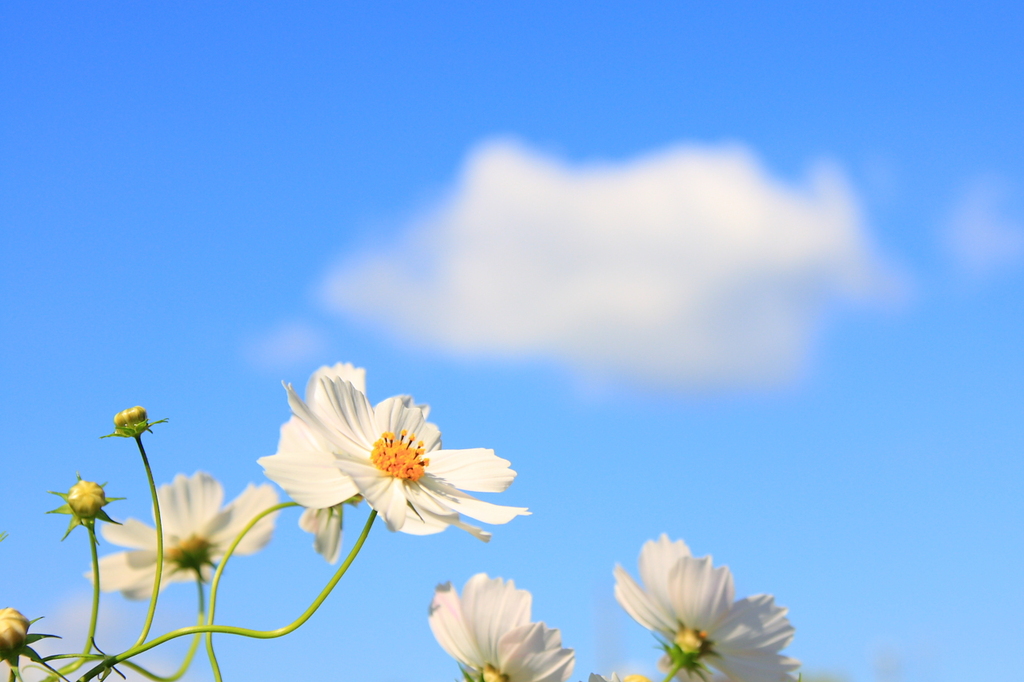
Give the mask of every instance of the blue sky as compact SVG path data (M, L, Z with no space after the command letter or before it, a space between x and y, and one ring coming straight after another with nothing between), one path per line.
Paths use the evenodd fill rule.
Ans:
M148 517L145 481L130 443L98 440L115 412L136 403L171 421L151 437L157 481L204 468L224 482L229 499L263 475L254 459L273 452L287 410L281 379L301 385L318 365L346 360L367 367L371 400L408 392L431 405L448 447L494 447L520 474L502 500L535 512L495 531L489 546L455 531L420 539L376 529L351 574L307 627L274 643L221 641L223 669L235 680L289 674L299 679L450 680L458 671L430 635L425 615L434 585L485 570L534 592L534 612L578 651L575 678L652 662L649 636L618 609L611 596L613 564L634 568L640 544L664 531L733 568L739 593L773 592L798 629L790 652L815 671L855 682L1011 679L1019 674L1021 523L1024 290L1024 86L1023 9L1012 3L567 4L255 3L13 3L0 8L0 360L3 432L0 588L5 605L58 620L86 595L87 548L81 536L59 543L62 519L42 516L78 471L130 499L108 508L115 517ZM292 619L331 574L291 514L265 552L233 564L223 595L222 621L271 628ZM723 240L731 208L752 206L771 219L748 229L761 241ZM132 640L140 610L113 594L106 601L122 640ZM169 588L165 624L190 621L191 590ZM688 168L702 184L668 182ZM697 223L676 202L708 211Z

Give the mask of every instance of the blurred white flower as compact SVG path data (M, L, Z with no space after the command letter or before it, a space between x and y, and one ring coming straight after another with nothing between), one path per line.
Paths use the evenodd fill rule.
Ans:
M222 509L224 494L222 485L206 472L198 471L191 478L179 473L171 483L162 485L157 491L164 533L164 568L160 589L170 583L195 580L197 573L206 581L212 577L211 566L219 560L237 535L255 515L278 503L278 494L270 484L250 485L233 501ZM157 536L155 528L130 517L123 525L103 524L101 533L108 542L133 549L101 557L100 563L101 587L104 591L120 591L129 599L144 599L151 596L157 564ZM269 543L274 527L276 512L260 520L237 546L234 554L245 555L255 553ZM90 570L85 576L92 579Z
M516 516L529 513L526 509L488 504L462 491L500 492L508 488L515 476L508 463L487 449L443 450L439 428L425 421L429 407L414 404L410 396L394 396L372 407L364 394L365 374L349 365L321 368L311 378L304 403L289 384L286 388L294 417L282 427L278 453L258 460L270 478L283 487L296 502L310 509L324 509L341 504L359 493L384 518L390 530L422 535L440 532L452 524L486 541L491 534L462 521L461 514L492 524L506 523ZM305 528L316 530L318 550L330 560L337 558L338 541L325 537L334 530L324 517L304 514ZM355 379L345 378L354 371L360 373Z
M624 678L620 678L617 673L613 673L609 679L599 675L591 673L589 682L651 682L647 677L640 675L628 675Z
M574 650L561 648L560 632L556 629L549 629L543 622L530 622L532 596L528 591L516 589L513 580L506 581L482 573L471 577L464 587L461 599L450 583L437 586L429 613L429 623L438 642L445 651L459 662L465 672L476 682L565 682L571 674L574 664Z
M711 557L693 558L683 540L672 542L663 534L658 540L645 543L640 553L639 567L643 588L620 566L615 567L615 595L621 606L641 625L662 635L677 654L685 658L688 667L679 671L676 678L688 682L701 682L705 665L711 665L735 682L781 682L794 679L789 673L799 668L799 661L779 654L792 640L794 629L786 617L787 609L775 605L771 595L758 595L735 601L733 579L728 567L713 568ZM671 669L672 660L667 654L658 665L666 672Z

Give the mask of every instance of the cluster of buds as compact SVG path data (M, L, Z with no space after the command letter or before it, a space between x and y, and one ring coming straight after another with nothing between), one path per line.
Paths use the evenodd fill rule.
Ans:
M114 416L115 432L101 437L129 437L140 438L143 433L150 430L151 425L167 422L166 418L155 422L149 422L147 410L139 405L119 412Z

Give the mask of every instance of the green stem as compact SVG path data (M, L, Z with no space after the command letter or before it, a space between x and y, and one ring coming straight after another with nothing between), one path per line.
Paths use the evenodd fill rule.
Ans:
M125 661L124 665L138 673L155 682L175 682L184 676L190 666L196 652L202 634L196 634L193 638L188 651L178 670L169 676L160 676L131 661ZM206 618L205 609L206 609L202 578L197 573L197 580L199 603L199 613L197 619L197 624L201 625Z
M98 543L95 531L95 519L92 523L88 523L87 528L89 536L93 574L93 590L90 623L88 632L83 650L83 654L87 654L91 653L93 647L97 624L100 599L100 574L97 550ZM84 659L80 659L79 666L84 662Z
M218 565L211 582L210 603L206 621L207 625L212 624L215 616L216 604L221 576L229 560L244 537L258 522L268 515L285 508L301 506L294 502L284 502L273 506L254 516L232 541Z
M100 598L100 583L97 548L98 543L95 532L95 521L85 523L89 536L93 574L93 590L90 623L82 654L76 661L56 671L58 676L50 675L42 682L49 682L74 671L82 667L87 659L85 657L91 654L97 623Z
M162 522L157 491L151 468L141 440L141 435L136 435L135 439L138 446L147 475L154 507L154 517L156 529L157 546L156 569L154 584L146 619L141 633L133 648L137 647L145 642L151 628L154 617L162 579L164 551L164 540L162 528Z
M285 508L299 506L296 502L285 502L273 506L254 516L232 541L225 554L219 563L212 580L211 586L210 605L206 620L206 625L212 625L215 616L216 602L221 576L228 561L245 535L261 520L268 515ZM206 647L215 682L222 682L222 678L212 641L212 633L206 633Z
M681 670L682 666L678 664L675 664L669 673L664 679L663 682L671 682L677 673Z
M290 633L305 623L323 603L346 572L360 551L373 525L377 512L372 510L359 537L345 560L325 587L309 607L294 621L290 624L274 630L256 630L232 626L205 625L182 628L162 635L107 659L101 664L91 669L79 681L85 682L95 677L103 671L134 656L178 637L201 633L216 633L231 634L259 639L270 639L280 637Z

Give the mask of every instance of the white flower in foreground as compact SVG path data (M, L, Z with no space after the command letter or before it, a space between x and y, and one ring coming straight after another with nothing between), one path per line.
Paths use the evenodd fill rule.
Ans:
M786 617L787 609L775 605L771 595L758 595L735 601L733 579L728 567L713 568L711 557L693 558L684 541L671 542L665 534L657 540L644 543L638 563L643 588L620 565L615 568L615 595L621 606L641 625L662 635L684 657L690 669L680 669L677 679L693 682L702 680L703 665L710 664L735 682L781 682L794 679L789 673L799 668L799 660L778 655L792 640L794 630ZM673 664L667 655L659 665L667 672Z
M205 581L212 577L211 566L219 560L237 535L257 514L278 503L278 494L270 484L250 485L233 501L222 509L224 494L222 485L207 473L198 471L191 478L179 473L171 483L162 485L157 491L164 533L164 567L160 589L170 583L196 580L197 571ZM157 536L156 529L130 517L123 525L103 524L101 533L110 542L133 550L104 556L100 561L101 588L105 591L120 591L129 599L145 599L151 595L157 564ZM255 553L269 543L273 530L276 512L259 521L238 545L234 554L245 555ZM92 578L91 570L85 577Z
M571 674L574 664L574 650L562 648L560 633L541 622L530 622L532 596L528 591L516 589L512 580L506 582L500 578L491 579L482 573L471 577L464 587L461 599L450 583L438 586L429 610L429 623L438 642L445 651L459 662L467 674L476 682L565 682Z
M508 463L487 449L444 450L441 446L441 434L435 425L425 421L427 407L414 404L409 396L391 397L372 407L358 383L346 379L337 367L318 370L307 388L307 402L299 398L290 384L286 387L294 418L284 425L277 454L258 460L270 478L283 487L296 502L310 509L334 508L359 493L384 519L390 530L422 535L440 532L452 524L486 541L491 534L462 521L462 515L492 524L506 523L516 516L529 513L526 509L496 505L477 499L462 491L501 492L510 485L515 476ZM314 519L312 514L306 517L307 526L326 533L327 520ZM332 549L325 541L324 550Z

